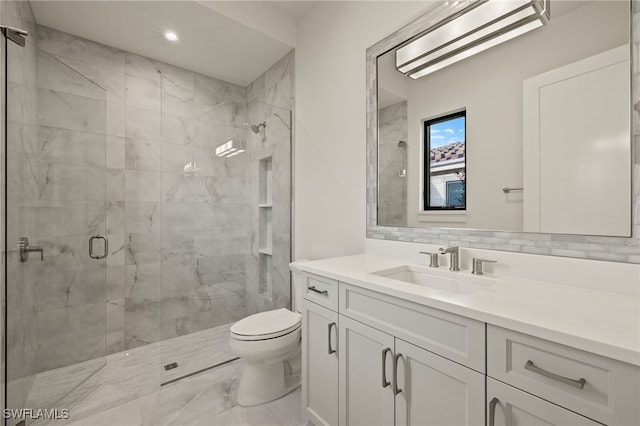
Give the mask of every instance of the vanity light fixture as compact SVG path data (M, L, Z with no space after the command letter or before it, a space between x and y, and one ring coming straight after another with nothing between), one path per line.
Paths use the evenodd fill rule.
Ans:
M178 37L176 33L171 31L168 31L164 33L164 37L168 40L173 42L178 41Z
M239 154L245 151L244 147L240 143L231 139L226 142L215 149L215 155L221 157L226 157L228 158Z
M454 63L546 24L549 19L549 0L481 0L446 19L434 28L430 29L396 49L396 70L414 79L422 77Z

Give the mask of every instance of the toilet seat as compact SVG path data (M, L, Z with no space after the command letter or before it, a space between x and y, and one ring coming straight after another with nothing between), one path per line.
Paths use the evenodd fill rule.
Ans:
M279 309L258 313L245 318L235 323L230 329L232 338L245 341L252 341L272 339L283 336L292 332L301 327L301 315L296 312L292 312L287 309Z

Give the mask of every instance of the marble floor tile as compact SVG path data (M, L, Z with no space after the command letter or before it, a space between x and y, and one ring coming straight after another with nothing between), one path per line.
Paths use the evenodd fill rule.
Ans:
M236 406L231 409L224 412L211 418L196 417L184 419L188 422L184 425L206 425L215 426L244 425L266 426L269 425L282 425L265 404L259 406L247 407Z
M147 345L107 356L103 367L55 405L57 409L65 408L70 410L71 419L45 422L41 421L34 422L31 426L125 426L250 425L268 425L311 426L302 410L300 388L278 400L253 407L239 407L236 402L237 390L242 369L242 360L235 360L170 383L167 381L232 358L228 343L229 324L219 327ZM38 375L34 389L40 389L40 394L31 396L30 401L52 401L53 395L60 395L59 380L72 384L79 374L86 379L88 370L99 368L101 364L95 360L58 369ZM160 366L171 360L178 360L179 368L166 372Z
M189 334L165 341L162 356L162 364L164 365L170 362L178 362L178 368L166 371L162 370L162 382L164 383L202 369L227 361L236 357L232 352L229 346L229 328L231 324L227 324L198 332Z
M142 426L142 420L138 400L133 401L113 408L109 410L104 411L93 416L70 423L69 426Z
M302 409L301 388L299 388L294 391L275 401L265 404L282 425L293 426L311 426L313 425L304 413Z

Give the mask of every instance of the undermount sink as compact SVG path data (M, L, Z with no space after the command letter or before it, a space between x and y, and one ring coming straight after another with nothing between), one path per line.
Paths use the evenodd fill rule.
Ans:
M386 269L374 272L371 274L387 278L447 292L461 294L469 294L487 288L488 282L480 284L473 281L479 281L473 277L468 276L452 277L447 277L435 272L431 268L415 265L402 265L402 266ZM491 281L485 279L482 281Z

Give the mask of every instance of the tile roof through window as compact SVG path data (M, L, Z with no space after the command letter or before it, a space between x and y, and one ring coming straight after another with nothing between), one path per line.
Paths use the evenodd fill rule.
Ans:
M452 160L465 157L465 142L455 142L450 144L434 148L430 150L430 160L431 164Z

